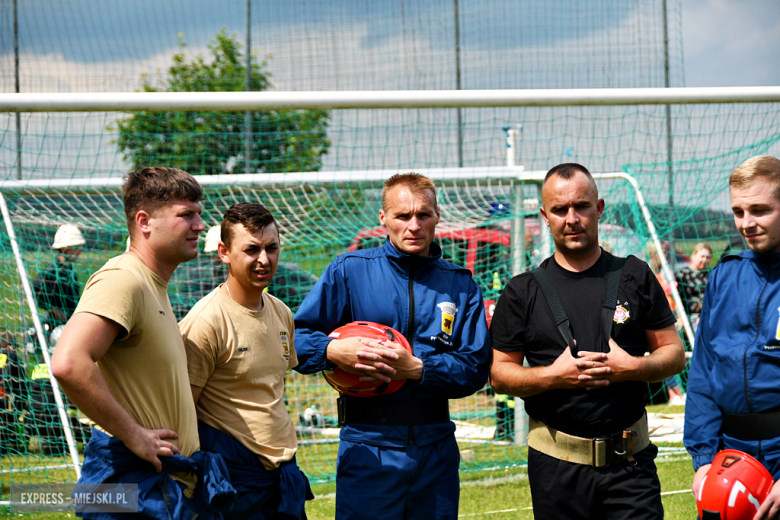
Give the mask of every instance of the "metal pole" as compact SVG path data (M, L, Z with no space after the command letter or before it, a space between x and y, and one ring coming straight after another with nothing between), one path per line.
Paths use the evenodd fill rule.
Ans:
M518 180L513 189L513 198L511 208L514 215L511 225L511 275L515 276L524 271L524 262L526 253L525 248L525 218L523 201L524 187L524 183ZM506 127L507 167L512 168L516 168L516 140L517 128Z
M459 9L458 0L454 0L454 23L456 70L456 90L461 90L461 76L460 53L460 41L459 18ZM458 167L463 167L463 146L462 123L462 108L458 106L457 111L458 145Z
M20 91L19 51L18 34L18 0L13 0L13 20L14 42L15 85L15 91L18 95ZM17 179L22 180L22 172L21 153L22 149L21 140L21 128L20 113L16 112L15 118L16 122L16 137L17 159Z
M423 90L361 91L271 91L233 92L121 92L87 93L0 93L0 113L30 112L215 111L330 109L416 109L466 107L472 108L536 106L601 106L634 105L766 103L780 103L780 86L756 87L623 88L607 89L567 89Z
M667 135L667 158L668 172L669 206L670 214L674 204L674 186L673 167L672 163L673 159L673 141L671 111L671 107L667 104L665 107L666 131ZM668 23L667 0L662 0L663 16L664 57L665 88L670 88L670 65L669 46Z
M52 391L69 448L69 453L78 479L81 475L80 461L71 429L70 420L63 401L57 381L51 373L51 361L47 344L29 279L14 230L5 197L0 192L0 211L3 217L23 287L29 309L31 313L38 340L46 365L49 370L49 377L52 387Z
M246 78L245 89L247 92L251 91L251 77L252 73L251 64L251 0L247 0L246 7L247 14L246 23ZM252 132L251 123L251 119L252 115L250 110L246 110L245 115L245 167L244 169L245 173L251 173L251 136Z

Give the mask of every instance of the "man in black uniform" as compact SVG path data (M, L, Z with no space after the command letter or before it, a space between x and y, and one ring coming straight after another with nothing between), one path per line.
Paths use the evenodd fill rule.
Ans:
M579 164L562 164L548 171L542 190L542 215L552 233L556 247L555 255L545 260L539 269L512 278L498 301L492 323L494 358L491 377L496 392L523 397L530 420L528 469L535 519L663 519L659 482L654 461L658 449L649 442L644 404L647 382L659 381L684 369L684 345L674 327L675 319L660 285L647 264L630 255L627 259L617 258L598 247L598 222L605 205L588 170ZM522 367L524 358L531 368Z

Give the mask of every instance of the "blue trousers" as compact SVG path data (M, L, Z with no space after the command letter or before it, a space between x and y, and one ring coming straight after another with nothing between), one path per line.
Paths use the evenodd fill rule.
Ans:
M223 520L230 512L237 494L229 481L227 465L220 455L199 451L188 458L178 455L160 458L164 470L157 474L153 465L137 456L119 440L95 429L85 451L82 474L78 484L138 483L138 505L140 516L164 520ZM173 479L168 473L193 472L198 479L194 500L184 496L184 484ZM92 520L120 520L128 518L128 513L84 512L75 515Z
M306 520L305 502L314 498L307 477L298 468L295 458L281 464L279 468L269 472L262 464L257 456L228 434L198 421L201 448L218 454L223 458L229 472L231 483L237 493L236 500L228 520L271 520L275 519L296 520Z
M459 493L459 478L458 471L460 459L457 443L453 435L423 447L412 443L402 448L382 447L344 440L340 440L337 468L336 520L364 519L369 520L433 520L456 519L458 515Z

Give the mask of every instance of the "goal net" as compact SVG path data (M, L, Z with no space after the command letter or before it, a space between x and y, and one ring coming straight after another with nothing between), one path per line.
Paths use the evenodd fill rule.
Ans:
M198 176L205 190L203 219L208 227L218 225L227 207L246 200L263 203L274 213L279 223L283 247L280 267L269 290L295 311L327 265L339 254L352 249L375 247L385 239L377 219L383 181L395 172L416 171L430 176L438 186L442 221L436 234L446 259L470 269L483 292L488 316L510 277L535 266L555 249L539 216L540 182L547 168L561 162L582 162L594 173L607 207L599 228L602 247L620 255L633 254L651 263L678 315L688 351L692 346L687 324L696 319L679 295L686 289L675 282L674 273L684 267L696 243L706 241L717 259L725 250L741 248L728 207L727 176L734 167L752 155L778 152L780 110L776 104L675 106L673 124L688 131L673 141L675 161L668 162L663 107L523 108L521 123L503 118L514 109L477 109L503 117L489 120L495 136L475 145L485 166L432 166L433 157L447 157L452 141L442 140L435 123L412 121L405 128L418 136L412 146L396 142L391 128L370 137L372 154L397 146L393 168L332 170L321 172ZM52 348L60 320L52 311L66 295L56 293L68 284L39 282L59 261L52 247L58 226L74 223L87 241L70 269L54 270L80 289L93 271L126 248L127 233L121 202L121 170L66 176L54 171L48 177L17 181L12 169L0 185L9 214L0 231L0 301L4 318L1 332L0 480L4 483L70 480L74 476L70 445L80 452L90 433L90 421L64 398L65 420L58 411L42 345ZM451 401L451 415L456 424L464 471L524 464L525 460L522 400L495 394L488 385L472 396ZM321 377L288 373L286 381L286 403L299 435L298 461L312 480L334 479L338 437L334 392ZM226 277L225 271L211 253L203 253L174 272L168 291L178 318ZM680 451L684 406L670 405L668 383L686 392L687 370L674 381L648 386L648 409L656 442L669 451ZM25 271L41 326L39 335L20 272ZM12 229L20 252L15 256L8 232ZM411 111L398 110L394 117L408 118ZM416 152L444 147L421 158ZM48 114L48 119L66 118L70 115Z

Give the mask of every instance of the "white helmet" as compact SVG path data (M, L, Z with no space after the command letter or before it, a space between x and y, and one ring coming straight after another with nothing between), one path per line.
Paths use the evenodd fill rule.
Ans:
M212 252L217 251L218 245L221 241L221 226L217 225L210 228L207 233L205 238L204 253L208 253Z
M76 225L70 224L63 224L58 229L55 235L54 242L51 247L58 250L68 247L76 247L85 244L85 240L82 233Z

